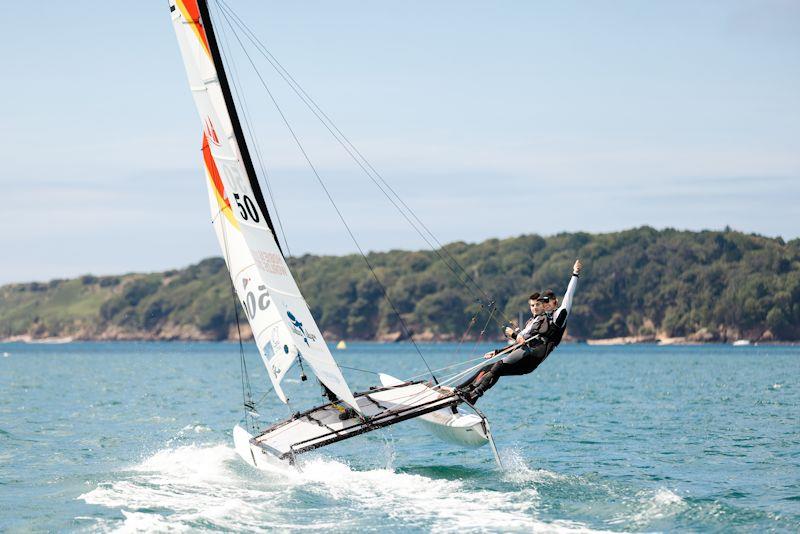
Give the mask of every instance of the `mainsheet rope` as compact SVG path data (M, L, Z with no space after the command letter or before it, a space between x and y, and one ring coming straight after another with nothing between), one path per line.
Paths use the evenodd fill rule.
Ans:
M229 57L225 51L231 47L224 26L219 26L222 37L225 43L225 47L220 50L224 63L231 67L227 70L230 74L229 78L230 84L233 88L236 101L243 111L241 115L246 127L248 133L253 142L252 147L257 159L263 180L267 190L271 205L271 209L275 214L283 241L287 252L287 256L291 256L290 247L273 193L269 177L260 148L260 144L257 137L256 132L250 123L248 107L244 90L239 91L238 82L238 71L236 63L232 55ZM230 28L230 22L228 24Z

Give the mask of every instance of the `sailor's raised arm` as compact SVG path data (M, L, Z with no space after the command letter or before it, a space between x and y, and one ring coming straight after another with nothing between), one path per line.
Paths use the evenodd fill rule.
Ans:
M582 266L581 260L577 259L573 267L573 272L561 305L553 315L553 322L559 327L563 327L571 310L573 297Z

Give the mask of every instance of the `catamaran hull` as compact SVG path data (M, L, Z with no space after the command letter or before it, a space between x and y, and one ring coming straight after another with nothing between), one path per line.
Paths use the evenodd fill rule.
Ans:
M365 417L347 416L342 406L334 401L293 415L288 419L276 423L254 436L238 424L233 431L235 450L249 464L262 470L284 469L293 463L298 455L375 430L412 419L420 419L437 436L446 441L465 447L477 447L490 443L498 465L502 467L486 418L474 407L475 415L457 411L458 404L463 401L452 389L438 387L422 381L403 382L386 375L380 375L385 387L376 387L354 395Z
M469 448L477 448L488 444L490 440L484 419L477 415L460 412L454 414L450 407L446 407L415 418L421 422L426 429L443 441ZM401 380L380 372L379 377L382 384L387 387L402 384Z
M448 410L441 410L417 418L429 432L443 441L469 448L477 448L488 444L489 440L483 425L483 420L475 414L453 414Z
M256 468L267 470L277 468L284 469L290 465L289 460L283 460L263 448L253 444L253 436L240 426L236 425L233 430L233 435L235 450L247 463Z

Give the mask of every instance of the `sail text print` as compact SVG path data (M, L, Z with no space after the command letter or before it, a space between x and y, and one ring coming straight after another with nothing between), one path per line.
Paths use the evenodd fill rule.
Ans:
M252 291L247 292L242 302L242 304L251 320L254 319L259 310L264 311L270 306L271 302L267 289L265 285L259 285L257 289L257 294ZM244 286L246 287L248 279L245 279Z
M241 221L249 222L257 224L261 222L262 218L256 203L253 199L254 197L252 190L248 183L243 177L238 167L238 165L230 162L226 162L221 164L222 173L228 185L234 199L239 209L239 217Z

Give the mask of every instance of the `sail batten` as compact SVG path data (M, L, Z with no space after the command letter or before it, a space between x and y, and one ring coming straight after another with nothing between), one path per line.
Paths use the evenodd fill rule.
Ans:
M170 0L173 22L190 85L203 128L202 153L213 226L225 259L237 297L250 324L260 354L276 393L283 402L288 401L280 385L287 372L301 358L309 365L317 378L340 398L355 409L360 410L313 317L286 263L261 191L239 120L211 23L207 3L203 0Z

